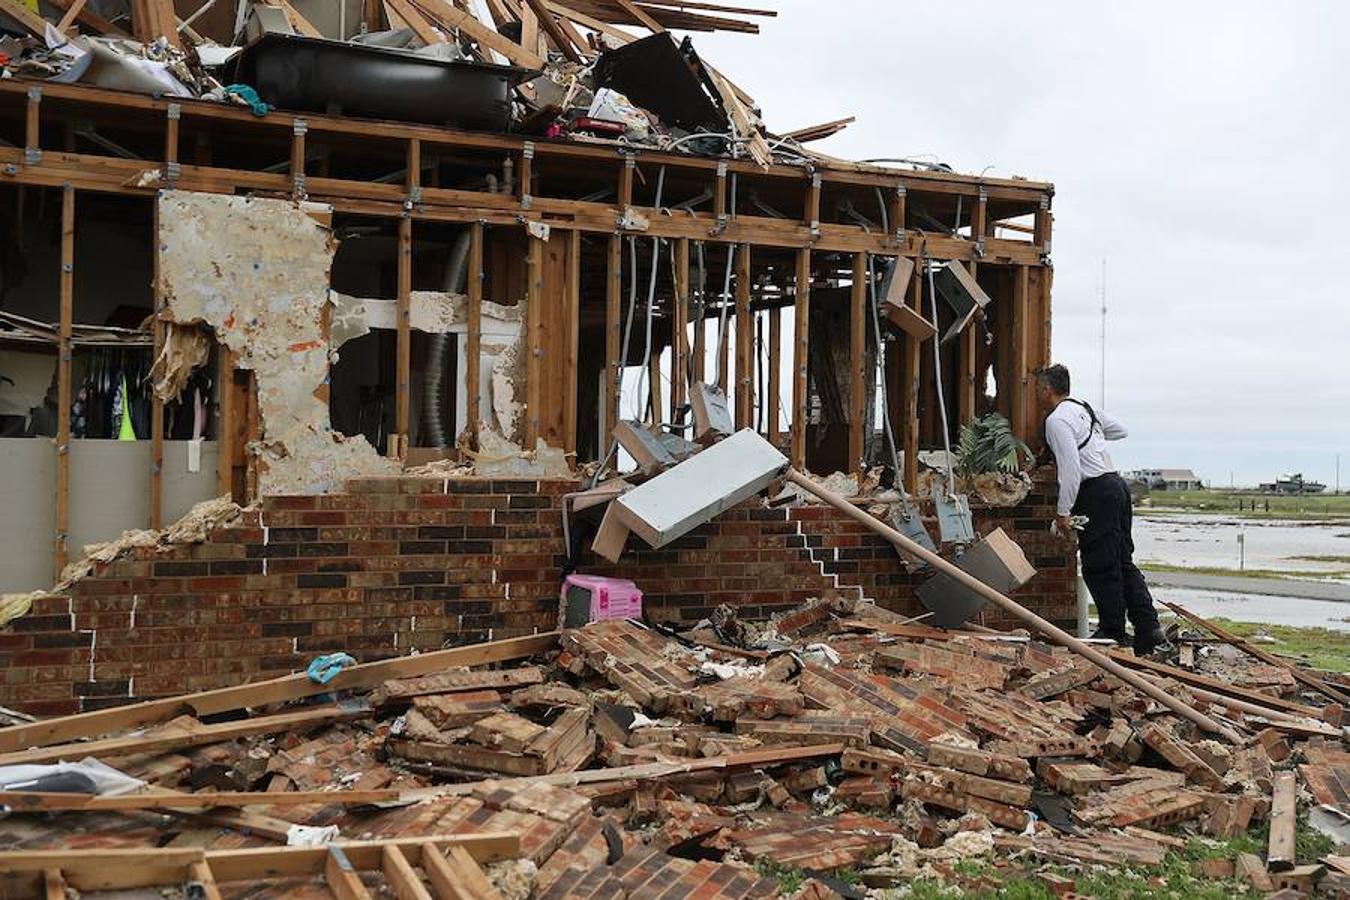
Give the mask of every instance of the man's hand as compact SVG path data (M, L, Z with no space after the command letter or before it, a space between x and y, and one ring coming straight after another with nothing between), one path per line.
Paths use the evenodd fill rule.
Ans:
M1071 543L1076 543L1077 539L1077 534L1072 524L1072 519L1071 515L1057 515L1055 519L1056 528L1061 537L1065 540Z

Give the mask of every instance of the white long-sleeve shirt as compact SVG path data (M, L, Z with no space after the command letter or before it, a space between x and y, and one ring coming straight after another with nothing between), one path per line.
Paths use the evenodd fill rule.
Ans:
M1078 403L1067 400L1060 402L1046 419L1046 439L1056 458L1059 487L1057 510L1059 515L1070 515L1082 481L1116 471L1105 448L1106 441L1117 440L1127 437L1128 432L1120 422L1102 411L1096 409L1097 427L1093 427L1088 410Z

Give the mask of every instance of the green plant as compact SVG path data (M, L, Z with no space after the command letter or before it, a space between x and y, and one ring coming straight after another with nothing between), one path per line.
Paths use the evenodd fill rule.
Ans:
M977 418L962 426L961 432L956 451L958 474L967 477L990 472L1014 472L1020 469L1024 460L1030 461L1033 455L1027 446L1012 431L1009 421L1000 414L992 413Z

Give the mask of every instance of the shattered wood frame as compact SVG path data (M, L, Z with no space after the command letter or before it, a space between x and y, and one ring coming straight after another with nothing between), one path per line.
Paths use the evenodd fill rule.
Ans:
M736 257L735 319L741 336L725 356L736 356L736 423L755 424L777 439L781 337L777 314L770 313L768 398L754 397L751 317L785 303L792 305L790 455L794 466L805 466L811 385L807 362L813 289L866 271L867 255L962 262L996 298L996 351L983 347L973 326L959 337L951 387L961 423L981 411L984 371L994 371L999 389L995 404L1028 443L1039 443L1029 373L1049 360L1051 184L1017 179L996 179L926 171L900 171L830 160L809 168L659 152L590 143L529 140L518 136L318 115L254 114L238 107L193 100L165 100L95 87L11 80L0 82L0 119L22 129L24 147L0 147L0 178L11 184L61 188L71 206L62 233L74 228L73 197L83 190L152 198L159 187L215 193L301 198L330 204L336 211L398 223L396 423L389 450L402 457L409 435L410 338L408 330L413 240L418 223L464 223L473 227L474 246L469 283L469 375L478 375L484 228L545 224L556 237L529 239L527 297L536 300L525 331L529 380L523 434L576 450L578 320L582 314L580 236L608 236L607 269L602 293L604 373L600 447L607 447L617 415L623 362L620 358L623 237L659 237L674 240L673 310L684 316L690 307L689 242L723 246ZM914 490L921 439L936 443L931 365L924 376L919 362L927 343L907 334L890 373L892 411L904 456L904 482ZM241 141L290 139L289 172L181 163L180 135L186 124L227 130ZM307 161L306 140L389 141L404 146L407 170L399 181L329 177L324 162ZM43 146L43 135L82 115L155 137L162 159L58 151ZM421 184L422 161L432 154L478 153L509 160L518 174L513 194ZM711 211L657 209L635 203L635 181L656 168L712 191ZM759 179L800 197L800 218L745 214L728 195L737 177ZM887 230L822 220L822 196L845 190L876 192L889 222ZM555 182L608 165L615 171L612 202L542 196L535 190L544 164ZM683 328L672 338L671 407L676 410L688 397L690 355L696 379L704 367L705 338L699 326L690 344ZM779 283L780 300L763 302L751 293L751 261L774 251L793 253L796 263ZM862 404L854 397L848 407L847 468L859 471L864 442ZM222 402L220 434L236 442L256 427L243 403ZM151 523L160 523L162 428L156 426L151 444ZM852 328L847 343L852 361L842 382L856 389L865 380L863 329ZM541 278L542 255L555 239L560 241L563 278ZM249 482L230 470L233 449L222 446L219 478L223 491ZM541 417L561 390L562 427L546 426ZM925 289L916 266L908 301L922 314ZM855 316L867 299L856 288L843 299ZM951 228L924 211L956 208ZM480 413L476 390L468 390L470 425ZM68 485L58 487L57 510L69 510ZM62 280L63 325L67 324L68 284ZM57 554L63 556L64 530L58 514ZM199 136L196 160L211 159ZM68 382L60 400L68 410Z
M206 851L196 848L165 848L110 850L0 852L0 889L27 887L50 900L74 896L69 891L117 891L151 887L181 887L191 896L220 900L222 883L245 882L254 885L265 879L321 879L330 895L348 900L384 895L385 884L394 896L411 900L458 900L463 897L499 897L478 865L520 857L520 836L512 832L487 832L472 834L346 842L311 848L270 848ZM384 884L372 893L360 873L378 873Z

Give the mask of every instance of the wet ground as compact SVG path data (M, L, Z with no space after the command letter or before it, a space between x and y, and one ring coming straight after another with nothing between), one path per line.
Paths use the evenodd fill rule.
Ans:
M1271 579L1250 578L1238 589L1152 585L1155 598L1178 603L1203 616L1304 627L1317 626L1350 632L1350 603L1296 596L1277 596L1259 593L1263 588L1285 594L1297 592L1296 584L1317 582L1350 585L1350 523L1244 519L1218 514L1185 512L1173 514L1137 513L1133 527L1137 562L1189 568L1223 569L1239 575L1240 560L1245 556L1245 569L1289 573L1271 585ZM1314 560L1300 557L1343 557L1339 560ZM1326 593L1309 587L1308 594ZM1239 534L1243 539L1240 557Z
M1179 513L1175 514L1140 514L1135 517L1134 534L1137 563L1150 562L1190 568L1215 568L1230 569L1237 573L1245 554L1245 569L1287 572L1293 577L1327 579L1350 582L1350 523L1303 522L1286 520L1246 520L1218 514ZM1340 561L1307 559L1301 557L1342 557Z
M1156 586L1149 587L1156 600L1174 602L1201 616L1208 618L1223 617L1234 621L1268 623L1304 627L1321 627L1341 631L1350 631L1350 604L1346 603L1230 592Z

